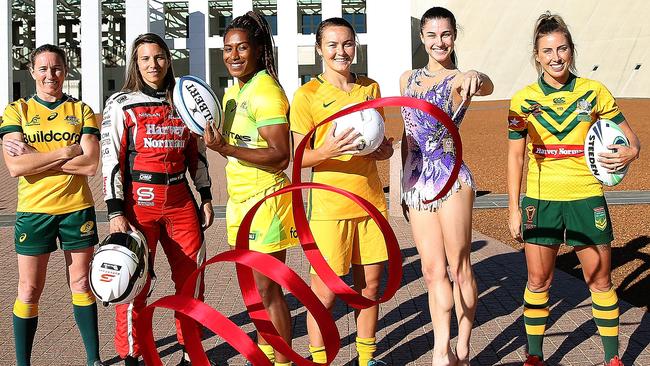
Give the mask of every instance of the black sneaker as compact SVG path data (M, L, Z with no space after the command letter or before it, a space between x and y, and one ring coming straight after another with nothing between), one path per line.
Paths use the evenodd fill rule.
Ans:
M137 357L127 356L124 360L124 365L127 366L138 366L139 362L138 358Z

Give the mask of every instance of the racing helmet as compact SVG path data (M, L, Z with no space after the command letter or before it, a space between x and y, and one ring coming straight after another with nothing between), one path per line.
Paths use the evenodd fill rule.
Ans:
M149 274L149 253L146 240L140 231L131 231L127 233L116 232L108 235L99 245L93 256L90 265L90 287L95 296L105 307L109 304L122 304L131 302L144 288Z

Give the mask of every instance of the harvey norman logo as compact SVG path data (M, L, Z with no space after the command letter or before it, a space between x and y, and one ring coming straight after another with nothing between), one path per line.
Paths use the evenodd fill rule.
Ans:
M533 145L533 153L538 156L554 158L579 157L584 156L584 147L581 145Z

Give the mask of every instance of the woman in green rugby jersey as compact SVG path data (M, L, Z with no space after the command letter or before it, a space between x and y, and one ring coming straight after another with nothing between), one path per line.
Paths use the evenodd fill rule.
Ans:
M613 239L611 223L601 184L594 177L585 163L583 154L572 151L582 150L588 129L597 119L609 119L620 127L630 142L630 146L613 145L617 152L601 154L599 159L605 167L614 171L627 166L638 157L640 148L639 140L626 121L610 92L600 82L576 76L575 61L575 46L567 26L562 17L546 12L538 18L533 35L533 57L539 76L538 80L517 92L512 98L508 120L509 132L508 166L509 226L513 238L524 242L528 279L524 294L524 320L528 341L528 354L525 366L544 366L542 347L545 328L549 312L549 289L551 285L557 252L561 242L573 247L582 266L584 276L591 293L593 316L603 343L605 365L622 365L618 355L618 331L619 313L617 296L611 281L611 254L610 243ZM526 195L520 203L520 190L527 139L529 160Z
M6 106L0 128L3 144L3 156L11 176L18 177L18 203L15 227L15 246L18 262L18 293L13 310L13 325L17 365L30 365L31 352L38 321L38 303L44 287L50 253L57 249L57 239L64 252L67 276L72 296L73 312L86 349L87 365L100 365L97 323L97 309L94 296L90 290L88 280L89 262L92 256L94 245L98 242L93 198L86 177L95 175L99 158L98 128L94 113L88 105L63 93L63 84L68 71L66 56L61 48L47 44L36 48L30 55L30 72L36 83L36 95L18 100Z

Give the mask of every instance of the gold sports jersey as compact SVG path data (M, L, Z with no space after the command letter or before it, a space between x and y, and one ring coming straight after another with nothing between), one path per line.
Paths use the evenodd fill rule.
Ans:
M275 80L265 70L261 70L239 89L239 82L227 89L223 99L224 121L222 131L223 136L229 144L252 149L267 148L269 144L259 135L258 128L271 125L288 123L287 118L289 107L289 102L283 90ZM225 169L227 178L227 187L229 198L235 202L242 202L264 190L289 179L283 171L277 171L268 167L260 166L229 156Z
M304 135L313 129L318 123L347 106L374 99L380 98L379 85L373 80L362 76L358 77L351 91L348 93L332 85L320 75L302 86L297 90L291 105L290 118L291 131ZM386 203L381 182L379 178L375 161L364 157L348 155L338 157L324 161L313 168L312 181L330 185L357 194L370 202L381 211L386 211ZM317 220L336 220L368 216L367 212L350 200L336 193L323 190L310 190L309 201L309 209L310 219ZM319 128L312 139L314 149L322 145L330 128L331 123ZM379 112L383 115L383 110L379 108Z
M597 119L608 119L618 124L625 120L610 92L600 82L571 75L567 83L561 89L556 89L547 84L542 78L517 92L511 101L508 119L509 138L514 140L529 137L527 147L529 160L526 195L531 198L555 201L568 201L603 195L602 186L591 173L584 159L584 141L590 127Z
M16 101L8 105L5 110L0 127L0 136L14 132L22 133L24 141L39 152L47 152L59 149L80 142L82 134L92 134L99 137L99 131L94 113L90 107L82 102L66 95L61 100L54 102L46 102L35 96ZM55 215L77 211L95 205L85 176L49 170L38 174L19 177L17 212L43 213Z

